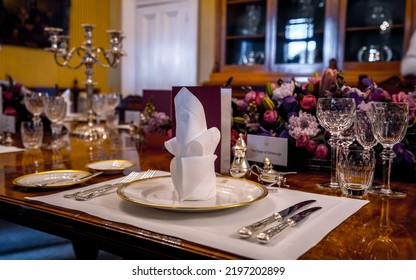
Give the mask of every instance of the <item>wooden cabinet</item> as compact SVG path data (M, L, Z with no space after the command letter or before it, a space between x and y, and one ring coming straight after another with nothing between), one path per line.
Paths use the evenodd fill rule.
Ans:
M280 78L287 79L294 77L300 81L304 81L315 72L321 73L334 59L338 68L344 72L348 84L355 85L358 81L360 75L368 75L378 82L400 74L400 61L407 49L409 40L415 27L416 0L218 0L217 15L217 23L216 65L207 84L224 84L228 78L233 77L233 86L250 85L263 85L268 81L275 81Z

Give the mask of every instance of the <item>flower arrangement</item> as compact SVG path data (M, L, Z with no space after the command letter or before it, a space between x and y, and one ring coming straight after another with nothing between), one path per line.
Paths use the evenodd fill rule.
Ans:
M16 130L20 125L21 121L29 119L31 115L27 110L24 104L23 98L25 94L31 92L21 84L13 80L11 76L7 75L5 80L0 80L0 85L2 97L2 105L3 111L0 113L4 115L16 117Z
M156 133L160 133L166 135L168 138L170 133L171 136L172 121L170 117L163 112L158 112L153 103L150 99L145 106L145 109L141 117L141 125L145 134Z
M328 142L330 134L321 127L316 117L317 97L349 97L355 99L357 108L366 109L370 102L382 101L387 102L408 102L410 107L408 131L403 141L393 147L397 155L396 161L403 160L415 165L416 139L416 120L415 115L416 105L415 101L416 92L391 94L379 87L369 77L362 80L364 87L363 91L356 87L345 86L343 72L327 68L320 77L316 74L308 79L307 83L301 84L293 79L287 82L280 80L276 83L267 83L265 91L256 91L249 87L244 99L233 99L233 122L232 135L238 135L238 133L262 135L266 136L287 138L290 146L294 146L296 151L301 151L306 158L325 159L329 156L330 147Z
M11 76L7 75L5 80L0 80L0 86L2 90L3 110L2 114L10 116L18 116L18 112L23 112L26 110L25 106L23 102L24 94L29 92L29 90L19 83L14 81Z

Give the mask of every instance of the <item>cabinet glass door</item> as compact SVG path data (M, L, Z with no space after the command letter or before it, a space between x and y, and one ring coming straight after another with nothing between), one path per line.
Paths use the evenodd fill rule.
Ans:
M403 55L405 25L404 25L406 0L349 0L347 5L346 28L344 54L344 62L379 62L400 61Z
M226 17L225 64L230 65L263 65L265 57L265 25L267 13L266 0L246 0L244 1L228 0L226 10L227 14Z
M278 1L277 10L277 32L276 41L275 64L314 64L323 62L324 31L325 19L325 0L291 0L289 1Z

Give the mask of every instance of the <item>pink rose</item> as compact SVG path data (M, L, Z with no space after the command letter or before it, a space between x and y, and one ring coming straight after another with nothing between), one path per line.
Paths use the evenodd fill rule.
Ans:
M316 148L314 156L317 158L321 158L322 159L327 157L329 153L329 151L325 144L319 144Z
M250 91L246 94L245 99L246 103L249 104L254 101L256 100L256 95L257 95L255 91Z
M310 140L309 136L307 134L303 133L301 133L296 140L296 147L304 147Z
M310 140L306 145L305 147L308 152L314 152L316 149L318 145L318 143L316 141L312 140Z
M410 104L409 105L409 120L413 120L415 116L416 104L416 103L412 97L403 92L399 92L398 94L393 94L392 97L394 103L401 103L401 102Z
M263 92L259 92L258 94L257 92L256 99L256 105L258 106L262 105L263 101L263 100L266 96L267 95Z
M315 96L311 94L308 94L304 96L300 102L300 106L305 110L310 110L316 107L316 98Z
M246 103L249 104L253 102L254 101L257 106L263 105L262 104L263 100L266 95L264 92L262 92L258 93L254 91L251 91L246 94L245 99Z
M268 110L264 112L263 118L265 122L270 124L276 122L277 118L278 118L278 114L276 110Z
M6 91L4 94L4 98L7 99L12 99L13 97L13 93L9 91Z

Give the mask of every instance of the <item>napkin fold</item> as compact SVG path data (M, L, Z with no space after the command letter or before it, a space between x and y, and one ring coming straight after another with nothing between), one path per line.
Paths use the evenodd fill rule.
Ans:
M221 135L219 130L215 127L207 129L206 119L204 109L200 101L187 89L183 86L174 99L176 123L176 137L165 142L165 146L168 151L175 156L172 160L170 166L170 170L177 199L181 201L188 200L207 200L216 196L216 176L214 163L217 157L214 153L216 148L219 143Z

